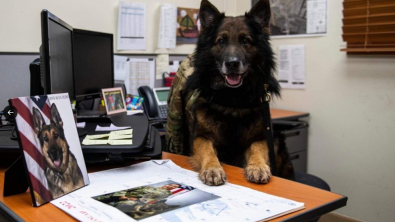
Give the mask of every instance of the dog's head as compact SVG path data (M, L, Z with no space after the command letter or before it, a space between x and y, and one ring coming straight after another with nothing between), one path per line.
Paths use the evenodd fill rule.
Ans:
M202 0L199 13L199 17L201 24L201 28L195 53L194 68L197 75L193 81L188 83L190 88L208 87L215 90L222 89L259 88L263 88L263 84L269 84L269 90L275 94L279 94L279 84L273 76L273 72L275 68L272 50L269 41L269 23L271 15L269 0L261 0L256 3L249 12L242 16L232 17L228 17L218 11L218 9L207 0Z
M60 116L55 104L52 104L51 109L51 113L50 124L46 125L43 117L41 113L37 108L33 108L33 114L34 130L40 142L41 147L43 156L47 166L53 170L60 173L64 173L68 166L68 161L69 149L68 144L65 138L63 127L63 122Z

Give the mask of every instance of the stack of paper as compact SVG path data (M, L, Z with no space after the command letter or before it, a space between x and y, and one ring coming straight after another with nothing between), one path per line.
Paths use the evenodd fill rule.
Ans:
M125 130L113 131L107 134L103 134L89 135L86 136L82 143L84 145L103 145L107 144L114 145L132 145L133 129L129 129Z
M305 208L303 203L275 196L230 183L219 186L208 186L199 181L197 173L179 167L170 160L153 160L126 167L113 169L89 174L90 185L50 202L80 221L103 221L116 222L120 221L163 222L173 222L177 221L188 222L217 221L240 222L265 221ZM169 189L169 185L178 187ZM171 192L163 191L164 187ZM138 196L140 198L132 198Z

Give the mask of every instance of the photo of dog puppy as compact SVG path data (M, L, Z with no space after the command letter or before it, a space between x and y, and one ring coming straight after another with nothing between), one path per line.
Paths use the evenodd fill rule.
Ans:
M75 157L71 151L65 136L62 119L55 104L51 104L50 115L50 124L47 125L41 113L37 108L33 107L33 116L34 130L39 140L46 167L45 170L45 176L47 180L50 193L54 199L84 186L84 182L82 173L78 165Z
M280 86L274 76L275 64L271 47L269 41L269 23L271 15L269 0L261 0L256 3L249 12L242 16L228 17L208 1L202 0L199 15L201 29L193 58L194 73L188 78L186 88L190 91L199 90L200 94L192 106L194 123L189 127L192 152L191 161L195 169L199 171L199 177L206 185L220 185L226 183L226 175L219 161L238 166L244 166L246 179L255 183L268 183L271 175L268 153L268 146L264 130L264 111L262 103L265 93L264 85L268 84L268 92L275 96L280 96Z

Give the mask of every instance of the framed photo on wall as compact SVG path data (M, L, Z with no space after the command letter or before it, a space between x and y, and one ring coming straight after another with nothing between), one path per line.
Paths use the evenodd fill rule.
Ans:
M126 107L125 105L123 92L121 87L116 87L118 88L110 88L102 89L103 100L104 100L107 115L109 115L117 113L126 112Z

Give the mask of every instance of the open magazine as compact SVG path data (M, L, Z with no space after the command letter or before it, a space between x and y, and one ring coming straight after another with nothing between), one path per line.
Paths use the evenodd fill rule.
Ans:
M169 160L153 160L126 167L103 171L89 174L91 184L79 190L50 202L78 220L83 221L140 221L144 222L169 221L209 221L246 222L267 220L305 208L303 203L298 202L257 191L241 186L228 183L221 186L207 186L200 181L196 172L181 168Z

